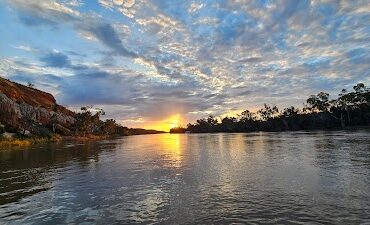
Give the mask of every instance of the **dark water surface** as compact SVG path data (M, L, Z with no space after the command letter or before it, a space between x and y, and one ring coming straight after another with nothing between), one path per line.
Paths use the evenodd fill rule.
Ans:
M38 145L24 150L0 151L0 224L134 224L278 224L370 224L370 131L356 131L231 134L167 134L125 137L120 139L101 141L90 143L65 143Z

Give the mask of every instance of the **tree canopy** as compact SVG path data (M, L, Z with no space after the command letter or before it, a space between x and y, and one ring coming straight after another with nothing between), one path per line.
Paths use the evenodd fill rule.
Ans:
M370 89L361 82L353 87L353 91L348 91L344 89L340 92L337 99L332 99L328 92L320 92L316 95L312 95L307 98L305 107L301 109L292 106L279 110L277 106L264 104L262 108L253 113L247 109L236 117L226 116L219 121L217 117L210 115L206 118L198 119L194 124L189 123L186 128L173 128L170 132L182 133L185 132L202 133L207 132L238 132L261 131L301 130L304 129L324 129L348 126L365 126L370 125Z

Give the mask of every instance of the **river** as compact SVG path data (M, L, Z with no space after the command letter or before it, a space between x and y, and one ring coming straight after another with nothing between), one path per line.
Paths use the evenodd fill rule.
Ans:
M355 131L333 131L227 134L167 134L132 136L115 139L84 143L72 142L64 142L35 145L23 150L0 151L0 224L160 224L353 224L370 223L370 131L364 130Z

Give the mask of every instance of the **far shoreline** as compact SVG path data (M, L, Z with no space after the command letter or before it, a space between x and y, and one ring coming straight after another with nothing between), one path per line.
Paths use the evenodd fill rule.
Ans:
M121 136L114 135L112 136L107 135L103 136L94 135L82 136L66 136L54 135L50 137L25 137L3 138L0 139L0 151L15 150L22 150L22 149L33 145L45 143L54 143L67 141L78 142L91 142L103 140L108 140L112 139L128 137L133 136L150 135L163 134L222 134L240 134L263 133L283 133L314 132L323 131L321 132L330 131L359 131L363 130L365 131L370 130L370 126L350 126L352 127L339 128L317 129L292 130L274 131L264 131L234 132L227 132L223 131L217 132L211 132L175 133L167 132L148 134L136 134Z
M170 134L212 134L217 133L234 134L253 133L261 133L259 132L268 133L283 133L288 132L286 133L302 132L321 131L344 131L348 130L349 131L354 130L352 131L359 130L370 130L370 125L365 125L367 126L352 126L343 128L339 127L331 128L323 128L311 129L291 130L277 130L273 131L273 130L266 131L262 130L252 131L239 131L241 132L236 131L226 132L228 131L224 131L204 132L187 132L189 133L183 132L177 132L179 133L173 132L167 132Z

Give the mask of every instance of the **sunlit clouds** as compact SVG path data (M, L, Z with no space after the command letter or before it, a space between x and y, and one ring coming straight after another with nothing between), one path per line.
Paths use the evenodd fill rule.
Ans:
M0 29L0 75L22 83L33 82L37 88L53 93L59 102L73 109L87 104L106 109L107 117L113 118L127 126L153 128L167 130L176 125L182 125L208 114L218 116L235 114L247 108L254 109L266 103L284 107L290 105L301 106L307 96L322 90L332 93L338 93L342 87L350 87L359 82L370 83L370 63L370 10L368 1L306 1L284 0L278 1L210 0L206 1L154 0L99 0L93 1L9 0L0 2L0 18L2 22Z

